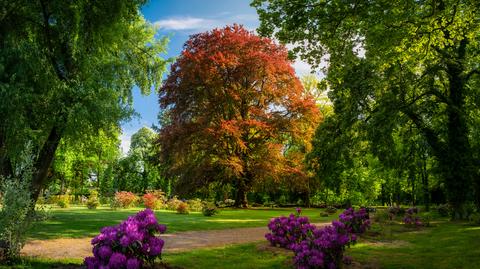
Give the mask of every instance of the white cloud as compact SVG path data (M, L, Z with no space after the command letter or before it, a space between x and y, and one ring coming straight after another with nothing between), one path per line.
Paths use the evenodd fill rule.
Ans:
M120 135L121 144L120 142L120 147L122 155L123 156L125 156L128 152L130 147L131 141L131 134L126 133L122 133L121 137Z
M218 22L220 21L210 19L191 17L179 17L175 18L172 18L155 21L154 25L160 29L165 30L173 30L177 31L192 30L204 30L213 28L222 23Z
M194 17L188 16L176 16L163 19L154 22L153 24L161 30L168 31L181 31L196 32L210 30L214 28L218 28L235 23L244 25L247 29L254 30L258 25L257 17L256 14L238 14L234 15L228 12L224 12L217 14L217 16L209 18Z

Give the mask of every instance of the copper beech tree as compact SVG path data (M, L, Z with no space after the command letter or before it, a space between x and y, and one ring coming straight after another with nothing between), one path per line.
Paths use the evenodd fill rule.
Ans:
M161 149L160 157L167 166L167 174L177 179L177 189L181 192L189 192L213 182L230 183L236 190L236 206L247 206L247 194L257 182L264 180L281 180L297 173L299 168L293 167L287 156L292 150L298 153L308 151L310 138L321 117L312 97L304 91L301 83L295 75L285 47L277 45L270 39L257 36L240 26L235 25L194 35L185 43L183 51L171 68L171 72L160 91L159 101L162 112L159 142Z

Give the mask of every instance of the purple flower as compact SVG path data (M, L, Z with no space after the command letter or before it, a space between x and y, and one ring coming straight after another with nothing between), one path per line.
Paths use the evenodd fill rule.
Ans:
M157 233L164 233L167 227L158 223L152 210L147 209L127 218L127 219L118 225L109 227L102 228L100 234L92 239L93 251L94 257L90 257L85 259L84 263L88 268L97 269L125 268L130 269L140 268L144 262L150 262L161 256L161 253L165 242L154 234Z
M98 262L95 257L86 257L84 260L84 264L87 268L88 269L95 269L95 268L98 263Z
M108 246L101 246L98 250L98 256L103 260L109 261L108 260L112 254L112 249Z
M125 255L121 253L115 252L111 256L108 264L110 268L115 269L119 269L123 268L126 263L127 259Z
M301 213L301 208L297 207L296 210L297 214L300 215Z
M142 264L140 260L135 258L132 258L127 260L126 268L129 269L137 269L141 268L141 266Z

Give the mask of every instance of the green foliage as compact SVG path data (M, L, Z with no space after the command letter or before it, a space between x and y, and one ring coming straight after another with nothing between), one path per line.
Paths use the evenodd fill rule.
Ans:
M56 204L61 208L68 208L70 207L71 197L70 195L66 194L62 195L58 195L56 200Z
M16 167L14 177L8 178L0 178L2 182L0 190L0 202L1 206L0 215L0 262L3 260L10 261L19 257L20 251L23 247L26 241L27 235L27 231L31 226L34 215L34 211L33 204L31 199L30 184L33 174L33 158L27 149L22 154Z
M203 204L205 204L200 200L202 199L195 198L197 199L193 199L187 200L187 203L190 210L194 212L201 212L203 208Z
M89 137L96 137L102 129L106 133L118 127L121 120L129 119L133 115L132 90L135 85L139 87L142 94L149 94L152 88L159 88L167 62L158 55L165 52L167 38L155 38L156 32L155 27L144 19L139 11L140 7L145 1L92 1L83 0L68 4L61 0L33 2L8 1L2 8L0 35L3 48L0 52L0 100L9 100L0 104L1 123L0 128L0 174L8 174L6 167L16 159L26 141L33 140L36 159L34 165L38 171L33 180L34 198L45 185L49 167L60 143L76 144ZM96 164L97 173L104 169L101 156Z
M432 212L424 212L420 214L420 218L424 226L429 227L431 226L431 223L433 219L433 215Z
M446 217L451 215L451 209L450 205L446 204L442 204L438 206L437 205L437 210L439 215L443 217Z
M96 209L100 204L100 202L98 196L98 191L94 190L91 190L90 193L89 197L86 203L88 209Z
M217 207L216 207L214 203L206 202L203 205L201 210L203 215L208 217L213 216L218 213Z
M472 214L469 217L469 221L475 225L480 225L480 213L477 212Z
M337 212L337 208L336 208L332 206L328 206L325 210L326 213L331 214L335 214Z
M354 167L369 167L370 163L355 154L365 155L370 154L381 162L383 173L395 172L395 178L379 180L385 189L395 189L383 198L392 201L394 194L399 201L401 193L407 190L410 201L416 199L418 182L422 181L423 197L428 204L428 167L435 169L451 205L454 218L464 218L466 214L463 204L474 200L480 209L480 170L472 168L478 161L478 106L480 78L480 70L477 64L480 58L480 23L477 19L480 9L475 1L315 1L254 0L252 4L257 9L261 23L258 32L278 39L281 43L292 44L292 56L299 56L315 66L326 66L323 70L326 75L324 83L330 90L328 95L334 106L334 115L321 126L322 133L317 135L316 157L319 168L314 168L328 187L338 192L342 182L340 175Z

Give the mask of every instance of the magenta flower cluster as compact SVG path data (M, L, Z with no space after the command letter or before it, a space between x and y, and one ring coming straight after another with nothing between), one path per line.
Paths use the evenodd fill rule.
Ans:
M136 269L141 268L146 263L152 264L156 259L161 257L164 241L155 234L163 234L166 230L166 226L159 224L152 210L147 209L136 214L130 217L119 225L102 228L101 233L92 239L93 251L94 256L85 258L84 263L88 269Z
M295 244L300 242L305 239L308 234L316 227L309 223L308 217L299 217L300 211L301 210L297 210L297 215L291 214L287 217L283 216L274 218L269 222L268 226L270 233L265 234L265 238L274 246L278 246L283 248L292 249Z
M406 210L403 220L406 225L419 227L423 225L420 218L417 214L418 214L418 209L415 207L413 207Z
M340 222L344 223L348 232L356 234L362 234L368 229L369 229L371 224L367 210L365 208L361 208L356 211L352 208L349 208L339 215Z
M348 232L346 225L344 223L334 220L331 226L327 226L321 229L314 229L310 235L304 240L294 246L293 250L295 254L294 263L298 269L325 268L332 269L339 268L343 261L350 259L344 257L343 254L347 246L356 241L356 235Z
M281 217L272 219L268 225L271 233L266 234L266 238L272 245L276 245L293 250L295 254L294 259L294 263L298 269L335 268L339 268L342 263L351 263L351 258L344 256L345 248L356 242L358 234L364 233L370 226L370 222L368 213L365 209L355 210L351 208L344 211L340 216L340 221L336 220L332 222L332 225L320 229L309 223L308 218L304 217L300 217L300 210L297 208L297 215L292 214L288 217Z

